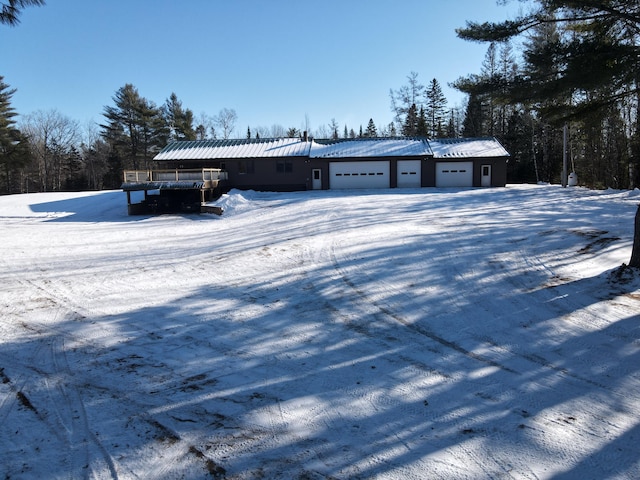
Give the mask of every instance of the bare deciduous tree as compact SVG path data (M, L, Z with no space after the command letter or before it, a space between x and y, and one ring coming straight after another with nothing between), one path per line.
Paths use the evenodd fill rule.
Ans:
M38 182L42 191L60 190L62 185L64 162L66 154L77 146L80 137L78 123L54 109L47 111L37 111L24 117L20 128L28 137L31 150L36 162Z
M224 139L228 139L233 131L238 117L236 112L234 109L222 108L219 113L214 119L214 124L219 127L222 133Z
M391 110L393 111L397 125L401 128L406 122L407 115L414 104L417 110L424 105L426 87L418 82L418 73L412 71L407 78L408 83L402 86L396 91L390 89Z

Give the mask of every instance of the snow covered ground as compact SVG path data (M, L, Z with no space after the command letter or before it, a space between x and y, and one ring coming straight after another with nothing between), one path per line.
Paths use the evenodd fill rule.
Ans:
M0 475L6 478L114 478L339 479L498 478L535 479L640 478L640 276L616 268L629 259L638 192L516 185L501 189L435 189L281 193L231 192L220 200L225 215L128 216L122 191L0 196Z

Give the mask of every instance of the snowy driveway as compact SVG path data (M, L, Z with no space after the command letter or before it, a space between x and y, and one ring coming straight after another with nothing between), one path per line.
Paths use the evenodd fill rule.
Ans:
M402 190L278 193L232 192L221 200L226 210L222 217L203 215L128 217L123 192L0 196L0 430L1 474L7 478L294 478L298 479L357 478L401 479L422 478L640 478L640 277L616 276L616 268L628 259L638 193L514 185L501 189Z

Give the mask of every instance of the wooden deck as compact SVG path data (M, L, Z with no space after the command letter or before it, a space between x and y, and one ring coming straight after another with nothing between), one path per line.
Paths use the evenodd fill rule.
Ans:
M222 194L227 178L227 172L220 169L208 168L196 169L152 170L126 170L123 174L122 190L127 193L127 198L129 214L161 213L176 212L203 212L202 205L217 198ZM132 203L132 192L144 192L144 199L136 203Z

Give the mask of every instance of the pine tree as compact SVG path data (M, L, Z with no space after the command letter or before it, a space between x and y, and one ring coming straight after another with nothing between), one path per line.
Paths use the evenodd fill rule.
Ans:
M374 122L372 118L368 121L368 125L366 131L365 136L369 138L374 138L378 136L377 129Z
M332 139L338 139L339 137L339 132L338 134L339 129L339 125L336 119L332 118L328 126L330 133L330 135Z
M463 129L462 133L463 137L479 137L484 136L483 126L484 122L484 112L481 100L478 95L473 93L469 95L463 123Z
M164 146L168 136L168 130L159 108L145 98L140 96L137 89L131 84L127 84L117 91L113 98L115 106L105 106L103 114L107 120L106 124L101 125L103 137L112 148L113 166L119 163L120 167L137 169L148 168L151 155Z
M403 126L402 131L402 135L406 137L413 137L417 135L418 119L417 107L414 103L409 109L406 116Z
M427 124L427 120L425 111L424 107L420 107L420 109L417 120L416 129L416 135L420 137L429 137L429 132Z
M6 24L10 26L16 26L20 21L19 16L22 9L28 6L41 6L45 4L45 0L9 0L0 2L0 24Z
M169 140L174 140L178 141L187 140L196 140L196 134L193 125L193 111L182 108L182 102L178 100L177 95L173 92L161 109L164 120L169 129Z
M508 80L500 77L473 79L476 90L503 92L504 100L512 102L542 102L557 98L561 103L549 102L544 110L549 117L553 117L561 123L568 118L577 118L597 108L605 107L615 100L636 94L638 79L638 60L637 33L640 28L640 3L621 0L606 2L595 2L591 0L560 1L534 0L531 11L513 20L497 23L488 22L481 24L469 22L466 28L457 29L458 36L471 41L501 42L547 29L556 31L557 35L547 35L544 42L530 49L525 59L527 64L536 66L540 74L528 70ZM549 67L547 75L541 73L545 64ZM565 104L568 98L573 99L570 105Z
M20 191L20 186L16 180L19 172L23 168L30 162L30 157L27 139L16 127L14 118L17 114L11 104L11 99L16 90L10 89L8 84L4 83L4 77L0 76L0 175L4 176L5 193L11 193L15 191Z
M455 138L459 135L458 134L456 127L455 118L455 113L453 109L450 112L449 120L447 124L447 127L446 132L444 136L447 138Z
M427 136L434 138L442 136L442 127L446 113L447 100L438 81L434 78L430 83L426 92L426 105L425 112L427 123Z
M530 106L541 120L537 143L542 145L544 160L555 156L555 132L562 124L571 121L596 127L591 133L607 131L607 125L598 121L598 115L603 114L614 124L615 110L628 99L636 104L626 116L629 129L628 145L640 145L640 125L633 125L629 119L640 117L638 58L639 54L637 35L640 30L640 2L623 0L600 1L584 0L534 0L529 11L513 20L495 23L467 23L467 27L456 30L459 36L467 40L491 42L501 42L526 35L531 39L525 46L525 65L521 72L511 76L499 72L491 78L467 77L466 82L467 92L498 94L500 102ZM636 217L634 244L630 265L640 268L640 208ZM599 135L588 135L586 145L589 155L600 156L601 146ZM603 145L621 159L619 142L614 134ZM626 172L640 165L640 156L631 157ZM625 156L640 155L634 147L627 147ZM549 168L545 174L553 174L554 164L547 163Z

